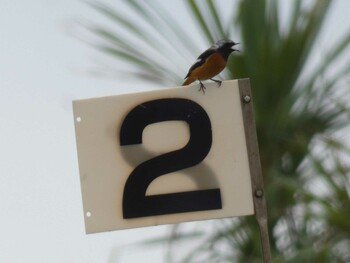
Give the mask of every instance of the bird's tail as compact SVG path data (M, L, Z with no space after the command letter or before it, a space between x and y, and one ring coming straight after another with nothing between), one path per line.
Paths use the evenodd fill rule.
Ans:
M189 85L190 84L196 80L194 77L188 77L184 82L182 85L183 86Z

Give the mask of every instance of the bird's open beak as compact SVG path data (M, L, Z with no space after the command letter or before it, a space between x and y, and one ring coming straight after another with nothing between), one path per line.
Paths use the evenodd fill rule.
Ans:
M240 52L240 51L234 48L234 46L240 44L238 43L234 43L231 48L231 50L235 51Z

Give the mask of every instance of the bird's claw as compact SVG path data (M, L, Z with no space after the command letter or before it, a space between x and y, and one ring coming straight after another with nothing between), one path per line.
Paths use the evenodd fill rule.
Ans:
M222 81L221 80L211 79L209 79L217 83L218 85L218 87L220 87L222 83Z
M206 88L203 83L200 82L200 87L198 91L202 91L203 93L204 94L205 94L205 90Z

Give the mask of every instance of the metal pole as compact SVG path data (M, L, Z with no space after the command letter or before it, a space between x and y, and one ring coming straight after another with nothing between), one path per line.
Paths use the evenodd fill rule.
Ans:
M252 101L252 97L249 79L238 80L239 89L242 100L241 104L243 117L248 155L251 177L255 216L260 229L260 235L262 248L263 260L264 263L271 263L271 254L268 230L268 225L266 201L265 199L263 181L259 152L256 130Z

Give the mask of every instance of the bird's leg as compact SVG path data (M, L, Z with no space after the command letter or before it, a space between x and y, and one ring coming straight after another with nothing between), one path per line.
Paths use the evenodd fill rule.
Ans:
M205 94L205 90L206 88L203 83L202 83L200 79L197 80L200 82L200 87L198 91L202 91L203 93L204 94Z
M209 79L217 83L218 83L218 87L220 87L222 83L222 81L221 80L211 79L213 78Z

